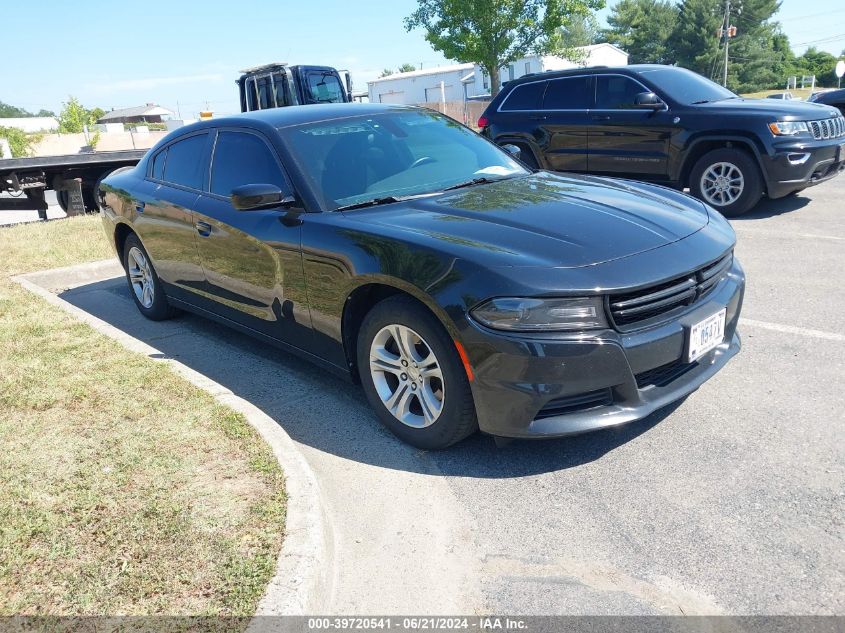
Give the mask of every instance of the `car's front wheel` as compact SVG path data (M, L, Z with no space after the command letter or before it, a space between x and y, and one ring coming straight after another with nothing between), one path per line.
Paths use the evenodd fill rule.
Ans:
M384 300L372 308L365 318L358 335L357 356L358 370L366 396L383 424L403 441L422 449L440 449L451 445L472 434L477 428L477 420L468 378L453 342L439 322L421 305L409 297L395 296Z
M756 205L762 196L763 186L761 173L753 157L744 151L731 148L724 148L710 151L699 159L692 168L689 181L691 193L711 206L727 217L735 217L746 213Z
M128 236L124 245L124 266L127 282L136 305L141 313L146 317L152 320L162 320L170 318L178 314L178 310L170 306L163 291L161 282L145 249L137 236L133 233Z

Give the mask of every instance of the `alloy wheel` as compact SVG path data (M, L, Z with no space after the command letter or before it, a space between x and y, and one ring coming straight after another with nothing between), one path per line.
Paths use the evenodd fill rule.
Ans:
M134 246L130 248L127 259L129 277L132 288L139 303L145 308L151 308L155 299L154 292L153 273L148 260L140 248Z
M709 166L701 176L701 192L706 201L713 206L722 207L732 204L740 198L745 188L745 181L742 173L736 165L728 162L718 162Z
M386 409L398 420L409 427L424 428L435 423L443 410L445 388L441 366L432 349L418 333L404 325L392 324L380 329L371 343L369 357L371 377L377 393Z

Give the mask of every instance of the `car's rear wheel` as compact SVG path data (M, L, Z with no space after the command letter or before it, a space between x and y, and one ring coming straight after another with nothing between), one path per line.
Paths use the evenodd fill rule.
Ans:
M169 305L159 278L147 253L137 236L133 233L128 236L124 245L124 265L127 282L136 305L141 313L146 317L152 320L164 320L175 316L179 311Z
M476 414L468 379L453 342L439 322L421 305L409 297L395 296L378 303L366 316L358 335L357 358L358 370L366 396L383 424L403 441L422 449L440 449L451 445L472 434L477 428Z
M763 190L762 177L754 159L747 152L737 149L725 148L710 151L699 159L694 165L690 174L690 187L691 193L711 206L727 217L734 217L744 214L753 208L761 198Z

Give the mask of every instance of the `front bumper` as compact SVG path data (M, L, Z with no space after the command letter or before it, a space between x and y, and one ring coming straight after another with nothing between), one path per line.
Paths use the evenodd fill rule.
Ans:
M506 336L477 325L463 338L471 354L475 379L471 384L481 430L497 436L523 438L566 436L618 425L641 419L691 393L719 371L741 348L740 338L736 330L744 293L744 273L735 259L729 273L707 297L674 320L649 328L628 333L606 330L587 333ZM688 326L727 308L724 343L693 363L688 365L685 358Z
M777 144L773 155L763 157L767 186L767 194L769 198L779 198L789 194L829 180L845 171L845 137L828 141L788 142Z

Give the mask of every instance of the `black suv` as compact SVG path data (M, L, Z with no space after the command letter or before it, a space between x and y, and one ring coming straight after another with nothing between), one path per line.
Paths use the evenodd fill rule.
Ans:
M523 160L531 166L551 170L583 172L651 181L678 188L689 187L693 195L730 217L750 211L764 193L770 198L780 198L836 176L845 169L845 118L833 107L803 102L743 98L687 69L658 65L632 65L618 68L594 67L527 75L507 84L488 106L478 123L484 135L498 143L518 146Z

